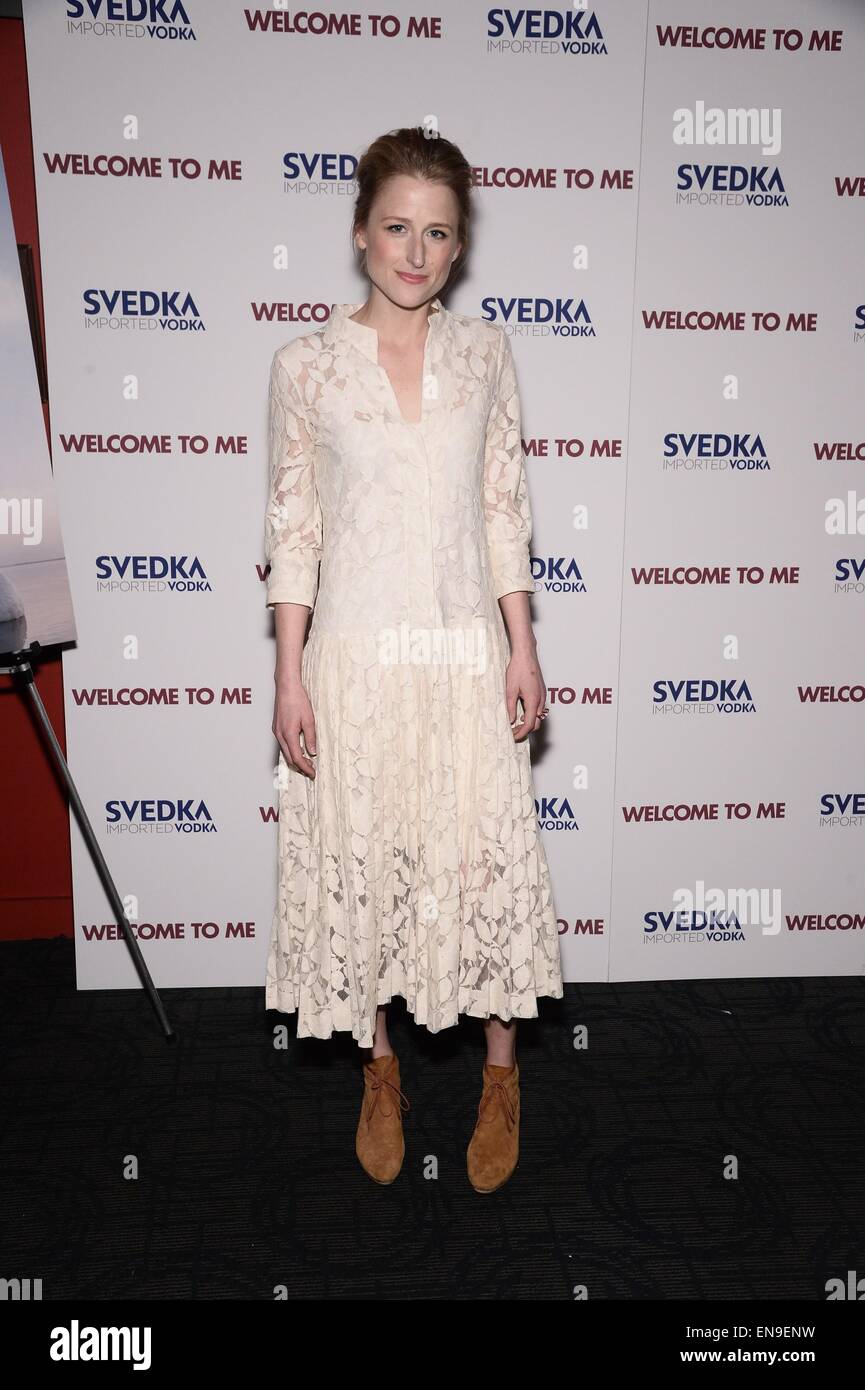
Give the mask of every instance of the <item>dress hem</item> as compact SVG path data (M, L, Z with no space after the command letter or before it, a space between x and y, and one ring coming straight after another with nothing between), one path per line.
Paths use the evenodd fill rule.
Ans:
M509 1014L491 1013L487 1003L478 997L462 998L456 1011L442 1011L442 1021L436 1026L430 1026L428 1015L417 1000L413 1005L408 995L397 989L377 1000L377 1008L389 1003L395 998L402 998L414 1022L432 1034L436 1034L457 1025L461 1016L485 1019L495 1016L504 1022L538 1018L537 1002L540 998L563 999L563 984L542 989L511 1005ZM336 1033L351 1033L361 1048L373 1045L374 1030L368 1030L359 1036L353 1025L331 1025L329 1029L313 1030L305 1019L299 1018L296 1038L314 1038L327 1041ZM297 1003L282 1005L272 1001L272 992L269 988L266 992L265 1010L279 1012L289 1015L298 1013Z

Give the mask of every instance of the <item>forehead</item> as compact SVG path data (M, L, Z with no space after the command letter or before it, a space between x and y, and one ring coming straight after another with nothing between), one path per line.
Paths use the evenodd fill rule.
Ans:
M430 218L451 218L456 209L456 197L446 184L433 182L417 177L401 174L390 177L380 188L374 201L375 212L390 215L400 213L409 216L424 216Z

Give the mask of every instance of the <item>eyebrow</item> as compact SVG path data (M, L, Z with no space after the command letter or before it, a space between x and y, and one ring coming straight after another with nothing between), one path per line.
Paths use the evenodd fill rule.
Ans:
M388 215L382 217L381 221L398 221L410 225L412 220L402 215ZM452 225L444 221L439 221L428 224L429 227L445 228L448 230L453 230Z

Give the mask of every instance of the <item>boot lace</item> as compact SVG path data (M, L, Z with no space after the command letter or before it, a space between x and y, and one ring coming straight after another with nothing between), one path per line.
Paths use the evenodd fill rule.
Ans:
M484 1107L490 1108L495 1099L499 1101L505 1113L509 1131L516 1124L516 1105L505 1083L499 1080L486 1083L478 1108L478 1124L484 1120L490 1121L494 1120L494 1114L484 1116Z
M389 1089L397 1099L397 1103L402 1110L407 1111L410 1107L410 1103L400 1088L390 1081L387 1077L367 1074L367 1086L372 1095L368 1111L368 1121L372 1119L381 1096L385 1095L385 1086ZM382 1117L388 1117L394 1113L382 1109Z

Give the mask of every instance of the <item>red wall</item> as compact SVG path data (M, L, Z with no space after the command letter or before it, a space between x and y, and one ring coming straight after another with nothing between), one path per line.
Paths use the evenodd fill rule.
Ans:
M0 674L0 767L2 771L2 803L0 827L0 940L73 934L69 824L69 809L64 785L31 705L31 699L7 674ZM17 243L31 245L35 264L40 316L44 325L35 186L23 22L4 18L0 22L0 137ZM36 685L62 748L67 744L60 657L36 667ZM46 433L50 422L45 411Z

